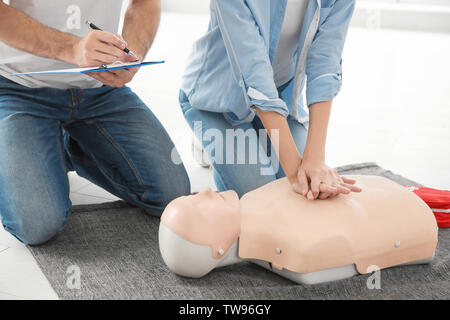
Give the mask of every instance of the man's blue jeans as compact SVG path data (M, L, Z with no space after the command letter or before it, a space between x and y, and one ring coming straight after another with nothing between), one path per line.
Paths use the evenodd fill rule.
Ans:
M117 88L105 87L83 90L75 89L63 90L48 88L33 89L22 86L0 76L0 217L5 229L23 242L34 245L44 243L61 230L67 219L71 205L67 172L74 170L80 175L117 196L155 216L160 216L166 205L174 198L190 193L190 183L184 166L174 164L172 160L174 145L166 131L156 117L128 87Z

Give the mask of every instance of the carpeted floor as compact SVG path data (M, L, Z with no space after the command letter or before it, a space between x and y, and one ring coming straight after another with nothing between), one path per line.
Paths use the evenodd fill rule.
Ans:
M368 289L367 285L368 275L363 275L340 281L311 286L297 285L251 263L243 263L215 270L202 279L187 279L176 276L167 269L160 255L157 240L159 219L147 216L143 211L120 201L97 205L75 206L65 229L53 240L42 246L29 248L60 299L450 299L450 229L440 229L438 250L434 261L429 265L405 266L381 270L381 289ZM368 174L385 176L404 185L419 185L414 182L383 169L371 162L337 168L341 174ZM73 289L73 276L78 268L80 272L80 289Z

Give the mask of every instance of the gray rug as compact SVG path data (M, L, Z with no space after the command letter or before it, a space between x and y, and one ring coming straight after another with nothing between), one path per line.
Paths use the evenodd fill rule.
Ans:
M368 279L367 274L335 282L311 286L298 285L293 283L250 263L243 263L219 269L214 271L202 279L187 279L176 276L167 269L160 256L157 239L159 220L146 215L139 209L129 206L124 201L97 205L74 206L72 214L64 230L54 239L43 246L30 248L42 270L61 299L450 299L450 229L439 229L439 246L435 260L431 265L407 266L381 270L381 289L368 289L366 284ZM337 169L343 174L368 174L385 176L404 185L417 185L417 183L383 169L372 163L345 166ZM77 267L80 271L80 289L75 289L76 281L72 283Z

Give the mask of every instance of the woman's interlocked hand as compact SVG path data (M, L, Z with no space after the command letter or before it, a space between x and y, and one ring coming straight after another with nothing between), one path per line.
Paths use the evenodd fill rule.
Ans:
M297 173L297 180L292 184L295 191L305 196L308 200L332 198L340 194L348 194L351 192L361 192L361 189L355 185L356 181L339 175L337 171L327 166L324 161L316 160L303 159Z

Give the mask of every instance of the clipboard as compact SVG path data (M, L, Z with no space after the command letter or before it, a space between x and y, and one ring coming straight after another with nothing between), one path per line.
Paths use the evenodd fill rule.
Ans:
M57 74L84 74L88 73L105 71L123 69L133 68L152 65L164 63L166 61L153 61L143 62L136 60L138 61L126 62L117 62L112 64L106 65L102 65L94 67L80 68L65 69L55 70L42 71L19 73L14 73L8 75L10 76L30 75Z

